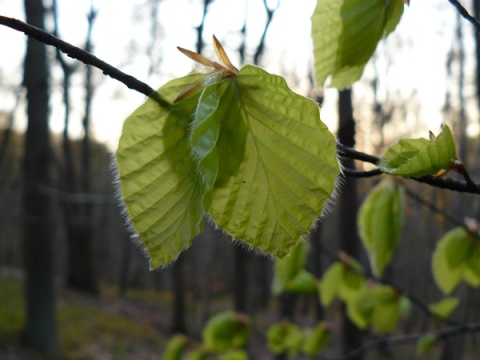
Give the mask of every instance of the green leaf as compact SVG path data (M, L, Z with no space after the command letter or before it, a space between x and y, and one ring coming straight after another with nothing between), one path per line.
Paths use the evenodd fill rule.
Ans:
M291 251L288 255L281 259L276 259L275 262L274 273L273 288L273 292L277 295L286 290L287 284L293 280L304 268L306 262L307 256L307 242L303 241L296 245Z
M372 322L378 334L386 334L392 332L395 328L397 324L400 317L400 299L402 298L398 295L389 300L382 303L376 306L373 313L372 318Z
M309 272L303 269L295 276L295 277L286 284L285 290L292 293L305 295L316 294L318 290L317 279Z
M323 307L327 307L331 305L337 296L339 291L339 285L341 281L343 270L343 264L340 262L336 262L330 266L324 273L319 285L320 299Z
M229 311L225 312L214 315L207 323L204 328L202 334L203 342L206 349L215 352L221 352L244 346L247 342L250 335L250 319L244 315Z
M364 201L358 213L359 234L364 245L367 250L373 270L376 276L380 276L385 268L390 262L391 258L400 238L404 216L404 198L403 187L395 181L391 179L386 179L372 189Z
M150 253L152 268L164 265L176 259L181 251L189 247L194 237L202 231L204 217L208 214L218 225L235 238L272 255L282 257L289 253L291 247L298 243L322 213L325 204L333 193L340 170L336 153L336 140L320 120L318 107L316 103L291 91L283 78L270 74L259 68L248 65L238 71L229 61L224 51L220 51L222 66L182 48L186 55L212 69L210 73L190 75L170 82L157 91L172 105L164 109L150 98L126 120L116 155L122 195L131 223Z
M362 276L363 270L360 264L356 260L349 258L348 261L348 265L342 263L342 272L339 284L338 296L342 301L347 302L354 300L364 290L365 286L365 278Z
M469 284L474 287L480 286L480 245L477 240L475 242L472 251L467 262L465 271L464 276L464 280Z
M429 353L432 348L436 345L438 338L434 335L429 334L419 338L417 342L417 350L418 354L423 355L425 355Z
M163 359L168 360L182 360L182 354L188 342L187 336L182 335L175 335L168 341L163 354Z
M387 333L392 331L396 326L402 310L402 298L396 290L388 286L380 285L373 285L375 286L365 287L361 294L351 301L347 303L347 312L351 320L360 328L365 328L372 323L378 333Z
M480 246L472 235L468 233L464 227L458 227L449 231L440 239L432 256L432 271L437 284L445 294L450 294L459 283L463 279L472 286L480 286L480 267L479 263L480 257Z
M458 298L450 297L448 297L436 303L430 304L429 307L430 312L441 318L446 318L450 316L450 315L455 309L458 306L459 302Z
M207 360L208 358L208 353L205 349L201 348L198 348L189 353L187 357L187 360Z
M149 252L151 258L150 267L154 268L168 263L176 259L181 252L189 247L194 237L203 230L203 221L206 210L204 204L205 186L197 171L197 166L190 155L191 151L188 134L191 119L188 114L195 110L199 93L167 110L150 98L130 115L124 123L122 133L116 154L122 197L132 223ZM205 75L190 75L168 83L158 90L159 94L171 102L178 93L188 85L201 79Z
M459 235L459 228L456 228L445 234L439 241L432 255L432 271L435 281L441 290L447 295L451 293L460 282L464 274L464 263L461 263L453 269L449 264L447 251L449 243L456 243Z
M420 177L431 174L435 174L441 170L449 170L456 159L456 155L455 142L452 133L447 125L443 125L441 133L432 141L424 139L404 139L400 140L389 148L382 159L379 167L384 172L393 175L399 175L406 178L415 177Z
M317 83L321 86L330 74L332 78L330 86L340 88L349 86L361 77L366 64L374 52L382 36L386 36L396 27L403 13L403 0L380 1L376 0L318 0L316 8L312 17L312 36L314 45L315 67Z
M220 355L217 360L249 360L248 355L246 351L241 349L234 349L236 350L232 350Z
M443 235L447 239L445 242L445 252L446 258L449 268L455 269L461 266L467 265L467 262L472 254L474 250L475 239L462 227L458 227Z
M215 184L212 204L209 212L213 220L235 238L275 256L282 257L306 234L318 217L334 189L339 167L335 152L336 140L320 120L318 106L312 101L292 92L281 77L269 74L260 68L248 65L241 69L222 96L222 102L229 115L222 120L222 131L217 145L219 154L231 153L222 163L228 163L230 159L243 159L234 175L222 176L222 181ZM247 130L244 150L235 148L229 139L237 133L225 133L222 138L223 128L234 128L236 123L243 123ZM219 176L224 170L220 166Z
M330 331L329 326L325 323L320 323L314 328L309 331L305 336L304 343L303 341L302 351L306 354L310 356L315 356L320 354L322 350L323 350L330 340Z
M282 321L282 322L274 324L268 329L267 334L267 346L270 351L275 354L279 354L287 352L291 355L295 354L299 351L302 346L303 340L303 335L301 330L298 326L287 321Z

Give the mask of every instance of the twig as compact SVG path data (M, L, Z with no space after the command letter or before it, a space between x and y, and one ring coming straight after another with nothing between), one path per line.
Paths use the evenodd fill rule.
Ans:
M472 236L477 239L480 239L480 237L478 233L470 229L461 219L457 218L446 211L444 209L440 208L433 203L421 197L407 187L404 187L406 194L412 199L418 203L428 208L432 211L441 215L442 217L453 225L462 227Z
M72 45L58 38L53 35L34 26L25 23L17 19L3 16L0 15L0 24L22 32L28 36L37 40L45 44L53 46L72 58L76 59L88 65L91 65L103 71L103 73L125 84L128 88L133 89L153 99L158 102L160 106L168 108L172 105L149 86L132 76L121 71L109 64L101 60L92 54L78 47Z
M438 340L464 333L480 332L480 323L468 324L448 327L434 331L387 337L382 337L367 343L360 347L340 357L322 357L323 360L347 360L356 358L359 355L376 348L381 345L402 345L418 341L422 337L430 335L436 337Z
M69 56L86 64L91 65L103 71L103 73L123 83L129 88L137 91L149 97L158 102L160 106L170 108L172 105L145 83L121 71L84 50L70 44L38 28L25 23L17 19L6 17L0 15L0 24L25 33L27 35L39 41L57 48ZM439 178L432 176L425 176L421 178L413 178L414 180L428 184L435 187L461 192L480 194L480 184L471 183L447 178ZM350 158L374 164L378 164L381 159L377 156L360 152L338 143L337 147L339 155ZM371 173L359 173L363 175L373 176L380 173L376 171ZM355 173L346 171L348 176L355 176Z
M261 38L254 55L253 60L254 64L258 64L260 58L264 51L266 35L272 20L275 12L278 8L280 4L280 0L278 0L276 8L270 9L266 0L263 1L265 9L267 13L267 20Z
M360 171L348 168L344 168L343 171L344 174L349 177L361 178L372 177L378 176L384 174L381 170L377 168L372 170L366 171Z
M332 260L339 261L346 266L348 270L367 279L377 283L390 286L407 298L421 311L432 318L438 319L446 324L454 326L465 326L465 324L459 321L446 317L440 317L434 313L431 312L427 304L426 304L417 296L403 286L385 277L380 279L369 273L367 271L361 270L351 265L347 260L349 256L337 254L326 246L320 243L323 252L329 256Z
M480 33L480 22L473 16L462 6L458 0L448 0L458 11L462 17L463 17L468 21L473 24L476 30L476 31Z

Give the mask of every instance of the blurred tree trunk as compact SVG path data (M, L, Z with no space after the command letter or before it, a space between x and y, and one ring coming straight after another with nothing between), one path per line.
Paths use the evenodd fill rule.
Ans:
M311 246L310 257L310 266L311 272L316 278L321 279L323 274L323 271L321 259L322 247L321 249L322 231L322 226L319 222L310 233L310 242ZM314 309L316 317L316 320L324 320L324 309L320 302L320 299L317 295L314 299Z
M187 332L186 326L185 307L185 289L186 253L182 252L176 261L173 265L173 274L174 282L173 280L174 293L173 316L171 329L172 333L179 333L186 334Z
M357 211L357 193L356 182L354 178L346 178L339 200L340 212L340 220L339 224L340 244L341 250L353 257L358 259L360 254L359 244L359 240L357 236L357 223L356 219ZM355 121L353 115L352 96L351 89L346 89L339 92L339 102L338 106L339 116L339 121L338 140L344 145L350 147L354 147L355 143ZM346 353L360 347L362 343L362 332L349 320L344 310L342 327L343 329L343 352ZM343 166L352 169L356 167L353 159L343 159ZM360 354L351 360L358 360L364 358Z
M292 293L287 292L283 292L279 297L280 307L280 320L287 320L293 323L294 321L297 295ZM279 354L274 358L277 360L286 360L289 358L289 354L287 352Z
M82 204L66 204L67 212L67 230L69 238L69 270L67 278L68 286L77 290L93 294L98 294L98 281L94 263L93 232L93 205L89 202ZM83 120L84 136L81 143L80 190L84 193L88 194L91 190L91 174L90 127L91 105L93 94L91 67L87 65L85 76L85 111ZM64 136L64 147L66 166L66 180L70 190L74 190L74 168L72 155L69 149L68 128L68 122L66 122ZM91 37L94 19L96 14L92 7L88 16L88 29L85 50L91 53ZM65 96L69 96L66 90Z
M243 313L247 313L248 282L248 275L247 270L249 255L246 249L240 244L234 244L234 277L233 281L234 295L234 307L235 311Z
M60 353L58 333L55 318L54 274L53 221L51 213L49 199L40 195L37 186L50 183L51 151L49 145L48 109L49 105L48 68L46 49L46 45L29 38L27 44L24 74L24 84L27 90L27 101L28 126L26 132L24 150L24 192L23 196L24 216L24 250L25 272L26 322L24 332L24 340L27 345L35 348L46 354L54 355ZM44 16L45 10L41 0L25 0L24 4L27 23L44 30Z
M477 104L479 111L480 109L480 33L476 31L474 31L475 43L476 65L476 88ZM476 0L472 0L473 4L473 9L475 18L480 19L480 1Z

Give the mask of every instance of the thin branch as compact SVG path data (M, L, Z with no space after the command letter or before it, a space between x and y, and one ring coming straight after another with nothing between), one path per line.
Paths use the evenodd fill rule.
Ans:
M340 357L322 357L323 360L347 360L356 358L359 355L379 347L379 346L392 345L400 345L407 344L418 341L421 338L425 336L434 336L439 340L463 333L471 333L480 331L480 323L473 323L462 325L449 327L433 331L411 334L386 337L381 337L365 344L361 347L354 350Z
M264 51L266 35L272 20L273 20L273 15L280 5L280 0L278 0L276 7L272 9L270 9L266 0L263 1L267 16L267 20L261 38L254 55L253 60L254 64L258 64L260 58Z
M34 188L37 193L49 199L64 203L73 204L84 204L107 205L113 205L117 204L113 194L102 193L80 192L73 192L60 190L55 188L39 184L35 184Z
M34 26L25 23L17 19L3 16L0 15L0 24L24 33L28 36L37 40L45 44L53 46L72 58L76 59L88 65L91 65L103 71L103 73L123 83L129 88L137 91L153 99L158 102L160 106L168 108L172 105L151 88L151 87L132 76L121 71L109 64L101 60L92 54L78 47L72 45L58 38L53 35Z
M103 71L103 73L123 83L129 88L137 91L151 98L159 103L161 107L171 108L171 104L157 93L150 86L128 74L124 73L111 65L99 59L90 53L86 51L61 40L53 35L38 28L27 24L17 19L6 17L0 15L0 24L25 33L28 36L46 44L53 46L69 56L86 64L91 65ZM440 178L432 176L425 176L421 178L414 178L412 179L436 187L449 190L476 194L480 194L480 184L471 183L464 181L455 180L450 178ZM338 155L374 164L378 164L381 159L377 156L360 152L338 143ZM370 173L359 173L364 176L373 176L373 174L381 174L377 171ZM350 176L354 176L357 174L347 171L346 174Z
M453 225L457 226L462 227L472 236L477 239L480 239L480 237L478 233L470 229L465 223L465 222L449 213L443 209L438 207L433 203L421 197L407 187L404 187L406 194L412 199L418 203L424 206L443 217L444 219Z
M377 156L364 153L348 147L342 144L338 143L337 146L337 150L339 155L345 157L350 158L361 161L377 165L379 164L381 159Z
M384 173L379 169L377 168L372 170L366 171L361 171L348 168L344 168L343 171L344 174L349 177L360 178L374 177L377 176L381 175Z
M480 22L473 16L462 6L458 0L448 0L458 11L462 17L463 17L468 21L473 24L477 32L480 33Z
M319 244L323 252L332 260L338 261L345 265L348 270L367 279L377 283L390 286L407 298L421 311L432 318L438 319L446 324L454 326L464 326L465 324L459 321L449 318L441 317L431 312L427 304L422 301L419 297L403 286L385 277L379 279L372 274L351 265L346 259L346 257L336 253L326 246L322 244Z
M472 181L464 181L443 177L438 177L431 175L427 175L420 178L410 178L413 180L430 185L434 187L460 192L463 192L475 194L480 194L480 184L477 184ZM352 158L361 161L371 163L377 165L380 163L380 157L364 153L345 146L339 143L338 142L337 147L338 154L343 157ZM376 170L372 170L372 173L368 172L364 173L360 172L359 176L354 172L348 170L344 172L347 176L358 177L365 177L374 176L374 174L380 175L381 171Z

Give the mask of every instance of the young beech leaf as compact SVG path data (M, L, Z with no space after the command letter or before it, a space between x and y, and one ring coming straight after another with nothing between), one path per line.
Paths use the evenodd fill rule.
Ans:
M428 334L421 337L417 340L417 346L416 344L417 351L419 355L425 355L430 352L430 351L436 344L438 340L436 336L432 334Z
M329 267L324 273L322 278L320 282L319 291L320 299L323 306L326 307L330 306L338 295L341 279L342 279L343 265L341 262L336 262Z
M430 304L429 307L430 312L441 318L446 318L450 316L450 315L455 309L458 306L459 302L458 298L450 297L444 299L439 302Z
M182 354L187 345L188 341L187 337L183 335L179 334L172 337L168 342L163 353L163 360L182 360Z
M276 259L274 268L273 291L277 295L286 290L287 284L291 281L304 269L307 258L307 242L303 241L293 248L288 255L281 259Z
M376 275L380 276L384 269L389 263L400 237L403 223L404 213L404 200L403 187L395 181L391 179L386 179L373 188L364 201L358 213L359 234L368 253L373 270Z
M150 98L130 115L124 124L116 155L122 198L126 206L131 223L148 250L152 268L164 265L176 259L181 251L189 247L195 235L201 232L206 211L204 200L206 192L205 184L198 171L198 166L191 155L192 152L188 134L191 123L191 114L195 111L200 93L198 92L183 102L172 105L170 109L163 108ZM206 76L195 74L171 81L158 90L163 97L172 102L179 92L187 86Z
M478 244L475 243L475 238L471 235L462 227L458 227L449 231L439 240L432 256L432 270L435 281L442 291L446 294L450 294L464 277L468 280L474 280L470 278L473 274L471 266L473 259L478 256L477 251Z
M375 330L379 333L387 333L393 331L402 312L402 296L394 289L388 286L380 285L375 285L371 287L365 287L362 293L355 299L347 304L347 310L350 318L355 324L361 328L365 328L370 324L374 324Z
M302 348L302 350L306 355L313 356L319 355L322 350L323 350L330 340L330 330L329 326L325 323L320 323L314 328L310 330L306 333Z
M426 139L404 139L400 140L389 148L382 159L379 167L384 172L393 175L399 175L406 178L415 177L420 177L431 174L435 174L441 170L449 170L457 159L456 155L455 142L452 133L447 125L443 125L441 133L436 138L434 137L430 141Z
M176 259L181 251L189 247L194 236L202 231L204 216L208 214L221 227L235 238L278 257L286 255L321 215L325 204L332 195L340 169L336 153L336 141L320 119L316 103L291 91L282 77L270 74L257 67L248 65L238 70L230 62L220 44L214 41L222 64L181 48L181 51L207 68L207 73L190 75L170 82L157 91L173 105L164 109L149 99L126 120L116 155L123 199L133 226L146 246L151 258L151 267L164 265Z
M283 257L308 231L319 215L334 189L339 167L335 151L335 140L324 124L320 121L317 104L292 92L281 77L269 74L260 68L247 65L241 69L235 78L227 79L230 83L222 97L227 115L222 119L222 128L217 146L218 152L224 158L220 161L219 176L214 188L213 198L209 213L213 220L235 238L278 257ZM239 146L232 145L232 137L244 140ZM231 160L237 166L232 170ZM233 131L237 127L241 127L239 132Z
M337 297L343 301L348 303L357 297L363 290L365 286L365 281L363 277L353 269L357 267L360 273L362 272L361 265L352 259L351 261L350 267L339 261L332 264L324 273L319 286L320 301L324 307L330 306Z
M404 9L404 0L381 1L377 0L317 0L317 5L312 18L312 35L314 48L316 79L319 86L322 86L329 75L332 77L330 86L340 88L349 86L361 77L365 66L375 50L380 39L393 31L400 20Z
M282 322L274 324L268 329L267 334L267 346L270 351L275 354L279 354L287 352L291 355L295 354L299 351L302 346L303 340L303 334L301 330L298 325L293 324L287 321L282 321Z
M218 356L218 360L249 360L248 354L245 350L241 349L235 349L226 352Z
M230 311L225 312L214 315L207 323L204 328L202 333L203 343L206 349L217 352L221 352L244 346L247 342L250 335L251 328L249 317Z
M318 281L313 274L304 269L297 273L295 277L286 284L285 289L286 291L297 294L309 295L310 294L316 294L318 290Z
M477 240L475 242L472 251L467 262L465 271L464 276L464 280L472 286L476 287L480 286L480 245Z

